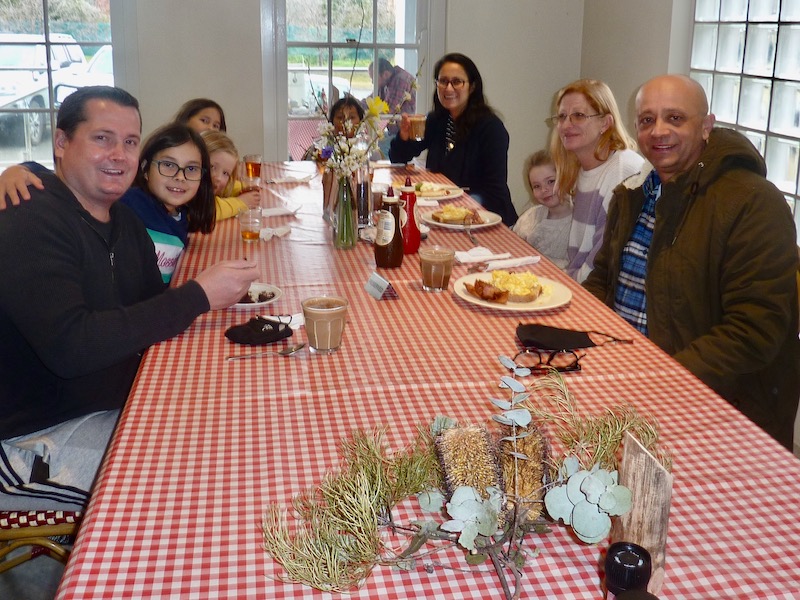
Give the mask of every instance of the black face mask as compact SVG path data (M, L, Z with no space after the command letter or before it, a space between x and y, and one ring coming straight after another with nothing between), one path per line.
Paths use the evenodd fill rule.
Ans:
M290 337L293 333L288 324L284 323L279 323L269 320L256 317L249 320L247 323L230 327L225 333L225 337L233 342L246 345L263 345L275 342L285 338Z
M579 331L554 327L540 324L525 324L519 323L516 332L518 339L525 348L559 351L594 347L605 343L612 342L632 343L632 340L622 340L609 335L591 331ZM595 343L590 337L589 333L609 338L600 344Z

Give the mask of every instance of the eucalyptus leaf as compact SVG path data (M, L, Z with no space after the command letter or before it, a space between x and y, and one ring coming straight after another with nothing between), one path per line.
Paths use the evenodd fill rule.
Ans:
M457 425L457 421L449 417L440 415L435 417L435 418L431 425L431 434L435 437L441 434L445 430L453 428Z
M509 419L501 415L492 415L491 418L495 421L503 425L512 426L513 422Z
M530 423L532 418L529 410L525 409L516 409L504 412L503 415L517 426L521 427L525 427Z
M570 455L564 459L562 465L565 471L565 475L567 478L578 472L580 469L580 463L578 457L574 455Z
M465 559L467 563L472 566L476 566L484 563L488 559L488 555L483 553L467 553Z
M528 460L529 458L526 454L512 451L507 453L508 456L516 457L516 458L524 460Z
M444 531L451 532L458 532L462 531L465 525L464 521L456 519L452 519L447 521L446 521L440 525L440 529Z
M615 515L614 511L617 503L617 500L615 496L610 490L606 490L600 497L597 503L600 510L610 515Z
M516 405L526 400L530 397L530 393L528 392L524 392L526 393L516 394L514 395L511 401L511 405Z
M490 400L493 405L503 410L510 410L512 407L512 403L506 400L501 399L491 398Z
M481 496L472 486L458 486L451 497L450 504L458 504L467 500L474 500L481 501Z
M610 486L615 484L614 478L612 476L607 470L601 469L597 469L592 471L592 475L596 478L601 481L604 486Z
M581 490L581 486L584 480L592 474L588 471L582 470L568 477L566 486L568 497L573 504L576 504L581 501L585 501L586 497Z
M603 473L601 472L591 474L584 479L580 486L580 490L585 496L587 501L593 504L598 504L601 496L607 489L606 483L602 480L604 478L597 476Z
M612 512L611 510L607 511L611 516L620 516L625 514L632 509L632 493L630 489L621 485L614 485L608 489L608 493L612 494L616 501Z
M510 370L514 370L516 368L516 364L509 356L499 355L498 359L502 366Z
M527 391L524 385L512 377L508 376L502 376L500 379L501 383L501 387L506 387L515 393L521 393Z
M477 524L473 523L466 523L459 537L459 544L463 547L469 550L473 550L475 547L475 539L478 534Z
M395 561L394 566L398 569L404 571L413 571L416 567L416 560L412 558L408 559Z
M435 513L440 512L444 504L445 497L440 490L430 489L419 493L417 496L420 508L426 512L433 512Z
M527 367L518 367L514 369L514 374L519 377L526 377L531 375L531 369Z
M551 518L557 521L562 520L566 525L570 525L570 521L571 515L574 505L569 499L567 495L566 485L560 485L552 488L548 491L544 498L545 507Z
M611 521L608 515L599 510L597 505L584 500L576 504L571 515L573 529L578 536L593 539L598 536L605 537L610 531L611 525Z

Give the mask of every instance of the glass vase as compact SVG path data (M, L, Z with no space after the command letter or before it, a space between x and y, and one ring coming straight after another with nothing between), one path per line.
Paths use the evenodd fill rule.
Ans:
M357 215L351 178L344 176L338 179L338 187L336 207L334 227L334 246L338 249L347 249L355 247L357 240Z

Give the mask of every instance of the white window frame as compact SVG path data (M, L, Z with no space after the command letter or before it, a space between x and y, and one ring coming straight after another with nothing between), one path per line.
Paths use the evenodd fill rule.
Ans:
M262 0L262 45L264 81L275 82L273 89L264 91L264 141L265 155L274 160L285 160L288 155L288 90L287 45L286 0ZM430 103L426 100L432 93L433 64L445 53L446 0L417 0L418 55L424 63L418 77L419 86L417 100L420 111ZM394 48L398 44L389 44Z

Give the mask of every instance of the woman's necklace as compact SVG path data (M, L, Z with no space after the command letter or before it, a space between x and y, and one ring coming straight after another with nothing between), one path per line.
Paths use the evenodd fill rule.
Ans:
M445 141L445 153L447 154L452 151L455 145L455 124L452 116L448 115L446 126Z

